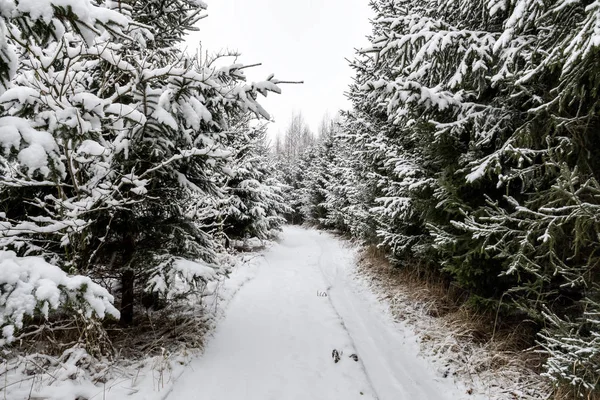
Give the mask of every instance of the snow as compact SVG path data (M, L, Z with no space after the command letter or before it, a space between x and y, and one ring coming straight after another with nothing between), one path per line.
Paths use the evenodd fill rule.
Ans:
M148 288L154 292L161 293L169 299L191 291L199 285L206 285L208 282L217 280L219 277L216 266L212 266L199 260L195 261L176 257L165 256L158 266L154 268L152 272L153 276L149 281Z
M433 359L420 357L419 338L405 323L395 323L388 311L364 281L356 277L356 251L330 234L300 227L284 227L280 242L271 245L260 254L248 253L238 260L228 279L211 280L206 286L202 303L196 305L205 317L217 324L203 354L194 356L194 352L168 353L147 358L141 362L109 366L102 361L94 363L95 379L83 370L91 361L86 352L76 348L51 361L52 368L33 380L26 366L48 362L47 357L40 355L0 364L0 374L4 373L6 400L41 398L49 400L74 400L79 397L118 400L155 400L200 399L204 400L359 399L400 400L407 399L488 399L492 397L468 393L463 383L444 377L438 372ZM178 259L178 270L201 274L208 279L215 277L209 267ZM108 378L104 384L92 384L106 373ZM341 354L337 364L331 356L334 349ZM3 329L5 334L11 334L11 325ZM0 274L8 271L0 264ZM262 247L263 242L257 240L256 247ZM232 259L220 265L236 262ZM358 362L350 357L357 354Z
M5 65L7 76L11 80L14 76L18 68L18 58L16 54L15 46L7 41L8 36L8 30L4 18L0 18L0 56ZM0 79L0 95L4 92L7 87L8 82L4 79ZM4 3L3 4L2 8L4 12L12 12L9 8L13 5Z
M458 391L451 381L438 377L425 360L418 358L419 347L413 335L403 331L382 310L376 298L352 279L355 253L329 234L296 227L285 227L281 241L265 252L254 279L245 284L233 299L222 322L218 325L204 355L193 361L176 383L167 400L184 399L222 400L235 399L257 400L276 399L378 399L383 400L440 399L474 398ZM334 349L342 356L337 364L331 356ZM358 362L350 358L352 354L358 355Z
M69 10L72 14L77 16L75 24L88 45L91 45L96 37L100 35L107 25L111 25L112 30L117 31L129 25L129 20L126 16L119 12L102 7L95 6L90 0L19 0L17 3L12 0L2 2L2 8L11 13L13 18L21 17L25 15L34 21L39 19L47 23L53 23L57 33L64 32L64 27L60 24L55 16L57 9Z
M9 144L15 147L19 147L15 139L16 137L13 131L17 131L28 144L37 144L44 148L47 153L57 150L57 146L52 135L46 132L33 129L27 120L16 117L2 117L0 120L0 131L4 136L4 132L11 132L7 134L9 140Z
M12 116L0 118L0 144L4 151L4 154L8 154L12 148L19 149L18 160L28 171L29 176L33 175L35 171L39 171L45 176L49 175L50 170L48 166L48 157L53 158L56 163L56 154L58 147L54 139L50 133L34 129L27 120Z
M48 317L48 311L57 309L63 304L70 302L78 304L82 307L81 311L89 318L94 314L100 318L104 318L107 314L117 318L120 314L112 304L113 298L105 289L93 282L90 278L81 276L70 276L56 266L50 264L39 257L18 257L13 251L0 251L0 326L2 326L2 337L0 337L0 346L15 340L15 329L22 329L25 316L32 316L39 310L44 317Z
M4 124L2 120L0 120L0 143L4 151L4 154L8 154L12 148L19 148L21 140L21 136L17 128L9 124Z
M172 90L165 90L160 96L156 107L153 111L152 115L159 123L167 126L174 130L178 130L178 123L170 111L176 111L176 107L171 103L173 95Z
M135 123L142 125L146 124L146 117L142 113L138 111L134 108L128 105L118 103L114 103L107 106L104 111L109 114L115 114L122 118L128 119Z
M195 130L200 130L200 122L203 121L208 122L212 122L212 116L208 109L196 98L190 98L188 103L184 103L180 105L185 121L187 126L192 128Z
M81 104L83 109L87 111L93 112L99 115L103 115L103 108L105 104L105 100L100 98L95 95L91 93L78 93L71 97L72 103L77 104Z
M9 89L0 96L0 103L17 102L24 104L34 104L39 97L39 92L32 88L17 86Z
M43 176L48 176L50 170L48 167L47 155L42 146L38 144L32 144L32 145L24 149L19 152L18 159L21 164L26 165L29 170L29 175L31 176L38 169Z
M185 280L202 279L206 281L213 280L217 278L217 274L215 268L209 266L200 262L180 258L174 263L173 267Z
M10 360L0 360L0 374L4 382L0 385L6 400L22 400L32 398L51 400L101 399L120 400L164 400L176 380L186 369L191 357L198 350L186 349L181 352L170 353L166 350L161 354L133 362L111 364L105 360L94 360L82 349L76 347L67 351L58 359L38 354L34 354ZM221 319L227 306L241 287L255 276L259 259L254 253L240 257L224 256L220 261L219 265L235 265L229 279L209 282L202 303L193 305L200 310L202 317L212 321ZM40 375L31 370L31 365L46 366ZM106 383L95 384L92 382L104 381L106 377Z
M76 152L96 156L102 156L105 152L108 153L108 150L103 146L97 142L93 140L84 140L78 148Z
M42 19L48 24L54 16L56 7L60 7L65 9L70 9L73 14L77 15L78 19L85 22L90 22L94 19L98 19L104 22L118 22L124 26L127 25L127 19L120 14L114 11L99 8L92 5L90 1L72 0L54 0L50 1L30 0L19 0L17 6L19 12L28 14L31 19Z

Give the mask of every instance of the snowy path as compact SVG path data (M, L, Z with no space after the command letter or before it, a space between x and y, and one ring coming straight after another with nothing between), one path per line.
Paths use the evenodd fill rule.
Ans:
M335 400L368 399L391 400L441 400L455 398L452 394L456 389L452 384L436 375L424 360L418 358L414 337L402 334L381 309L373 296L358 285L350 276L353 265L353 252L331 235L297 227L286 227L279 242L266 251L256 276L241 288L229 305L224 318L219 324L203 355L193 362L175 384L167 400L289 400ZM331 353L336 348L341 354L340 362L334 363ZM360 357L358 363L349 356L355 353ZM318 292L326 292L328 296L319 296Z

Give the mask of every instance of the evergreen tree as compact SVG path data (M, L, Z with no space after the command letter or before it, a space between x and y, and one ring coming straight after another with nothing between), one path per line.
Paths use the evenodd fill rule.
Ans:
M305 202L306 192L302 185L305 178L306 165L303 156L310 151L315 141L314 137L304 119L302 113L294 113L280 143L280 152L276 153L277 161L276 169L279 174L278 179L288 187L284 192L284 201L291 208L286 214L286 218L290 223L299 224L305 221L302 212L302 207Z
M330 175L325 185L318 173L303 188L326 188L327 216L355 213L347 227L354 235L385 247L398 265L441 265L445 274L470 293L474 304L499 312L500 321L527 316L544 328L539 342L548 350L548 375L557 382L571 384L577 393L597 391L598 283L598 163L596 131L598 123L598 8L596 4L556 1L543 3L524 0L512 3L467 1L448 4L433 0L372 0L375 13L370 47L360 51L353 64L357 75L349 93L354 106L343 122L344 138L336 151L350 154L351 185ZM315 196L311 205L322 204Z
M31 2L7 3L3 23L9 34L2 48L3 62L19 66L2 70L5 90L0 97L1 111L2 174L0 247L14 250L20 255L39 255L65 270L95 277L117 277L121 282L121 322L130 324L143 292L151 292L171 300L183 281L190 290L203 288L208 279L215 279L215 227L211 226L225 192L219 182L230 176L233 149L227 136L230 125L250 115L269 118L257 101L257 95L279 90L276 79L246 85L241 64L216 67L187 56L174 47L201 17L206 4L197 0L105 3L63 1L43 2L30 9ZM277 220L270 208L266 216L272 221Z
M225 193L223 217L223 229L228 238L243 238L256 237L260 239L269 239L286 220L281 216L291 211L284 202L282 195L285 186L275 177L275 160L269 152L267 140L267 126L263 123L253 127L250 121L243 120L228 136L228 145L234 152L231 168L231 176L226 180L224 189Z

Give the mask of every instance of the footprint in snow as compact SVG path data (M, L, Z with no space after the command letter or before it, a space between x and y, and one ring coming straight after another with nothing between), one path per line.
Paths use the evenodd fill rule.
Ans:
M343 351L341 352L336 349L335 348L332 352L332 357L334 361L334 363L338 363L341 359L342 354L343 356ZM356 362L360 361L357 355L353 353L348 357L350 358Z
M340 361L341 357L339 352L337 351L339 350L334 349L332 352L332 357L334 361L334 363L338 363Z

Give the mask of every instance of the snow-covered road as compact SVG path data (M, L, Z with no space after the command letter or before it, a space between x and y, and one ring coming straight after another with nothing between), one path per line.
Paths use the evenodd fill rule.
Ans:
M242 287L228 306L225 317L220 321L203 355L193 362L176 382L167 400L292 400L334 400L369 399L392 400L456 399L456 389L452 383L442 378L417 355L418 349L414 336L405 332L392 322L372 294L352 278L355 251L329 234L299 227L285 227L278 243L266 250L255 277ZM341 359L336 363L331 355L336 349Z

